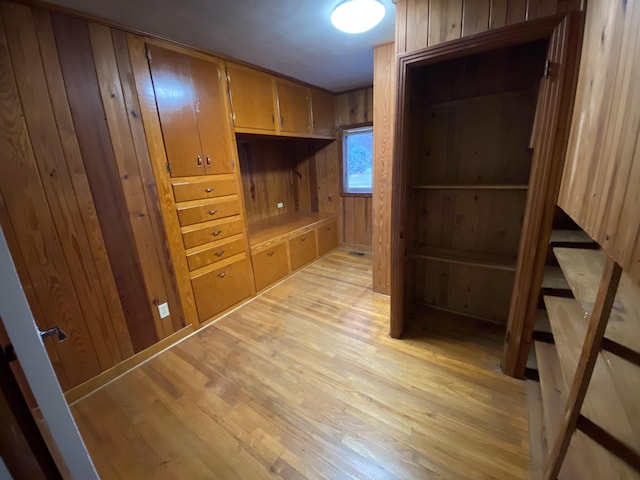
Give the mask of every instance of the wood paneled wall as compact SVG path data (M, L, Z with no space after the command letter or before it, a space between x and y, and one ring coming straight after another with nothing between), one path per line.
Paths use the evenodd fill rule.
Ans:
M374 180L372 202L373 224L373 292L389 295L391 291L391 271L390 267L391 235L391 198L394 143L397 68L395 53L395 44L391 42L374 48L374 88L373 92L374 118Z
M373 228L372 199L371 195L342 195L340 213L340 243L370 247L372 243ZM370 87L344 93L337 96L336 115L339 128L344 128L373 122L373 88ZM337 140L339 168L337 179L338 189L341 189L341 165L342 161L341 154L341 139Z
M396 53L403 53L489 30L540 18L580 8L580 0L398 0L396 6Z
M284 138L268 138L245 135L239 136L237 144L242 176L243 190L248 222L251 222L288 213L318 211L326 213L337 213L338 203L338 175L335 167L337 151L333 141ZM279 202L283 202L283 208L276 207Z
M22 4L0 3L0 148L3 170L0 180L0 219L37 323L41 329L59 325L70 337L65 343L45 342L63 389L68 390L119 363L182 328L185 322L172 271L131 70L125 32ZM171 316L161 320L156 305L169 302Z
M585 33L567 157L559 200L559 205L629 273L636 282L640 282L640 88L640 3L611 0L590 0L587 4Z

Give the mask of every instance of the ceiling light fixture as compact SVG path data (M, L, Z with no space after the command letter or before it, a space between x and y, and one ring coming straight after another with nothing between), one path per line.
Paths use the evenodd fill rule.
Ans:
M334 9L331 15L331 22L337 29L347 33L357 34L365 32L371 29L381 22L385 15L385 6L378 0L345 0Z

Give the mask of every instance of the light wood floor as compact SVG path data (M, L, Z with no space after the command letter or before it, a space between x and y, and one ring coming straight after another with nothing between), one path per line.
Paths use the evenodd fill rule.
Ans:
M371 292L371 260L337 250L218 322L72 406L72 410L102 478L251 479L269 478L390 479L464 478L528 479L528 433L526 403L523 383L500 374L498 366L503 334L487 326L442 313L432 314L429 323L414 329L406 340L388 338L389 299Z

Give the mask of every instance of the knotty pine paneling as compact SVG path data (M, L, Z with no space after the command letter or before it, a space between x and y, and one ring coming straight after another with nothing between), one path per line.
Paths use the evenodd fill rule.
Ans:
M374 48L374 84L373 97L374 119L374 144L373 148L374 162L374 171L372 203L373 226L372 230L373 266L373 290L378 293L389 295L391 291L389 254L391 247L391 203L392 169L394 146L395 108L397 67L395 57L395 44L391 42Z
M372 196L361 196L341 195L340 228L339 236L341 243L353 245L360 245L368 247L372 245L373 220L372 209ZM347 128L351 126L360 126L373 123L373 88L370 87L352 91L338 95L336 103L336 112L339 128ZM339 169L337 186L341 189L342 155L341 139L337 140Z
M636 2L621 2L613 0L595 0L587 2L586 21L581 61L567 155L558 204L636 280L640 282L640 166L640 38L638 31L640 20L640 4Z
M65 343L45 342L63 389L68 390L107 370L184 326L185 320L172 276L155 190L124 34L108 27L21 4L0 3L0 84L2 133L0 137L4 174L0 179L0 218L38 325L44 329L58 324L70 337ZM172 316L160 320L156 306L168 300Z
M396 5L396 53L403 53L492 29L514 24L580 8L580 2L575 0L399 0Z

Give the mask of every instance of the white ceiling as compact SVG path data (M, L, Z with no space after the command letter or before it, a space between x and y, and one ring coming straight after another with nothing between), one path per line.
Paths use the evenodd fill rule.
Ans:
M359 35L341 33L330 24L330 13L341 0L48 0L53 3L67 7L129 27L238 59L336 92L373 84L373 45L392 40L394 36L395 6L391 0L381 0L387 10L383 22L370 31Z

